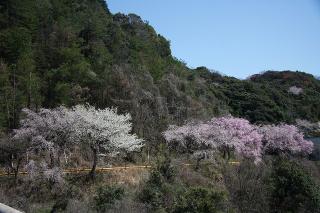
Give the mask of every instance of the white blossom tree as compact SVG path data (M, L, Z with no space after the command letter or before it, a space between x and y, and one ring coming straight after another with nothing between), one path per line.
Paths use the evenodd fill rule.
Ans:
M56 184L58 185L62 185L64 184L64 180L62 175L62 171L59 167L49 168L45 161L40 162L36 162L33 160L31 160L26 164L25 169L27 172L26 180L39 182L43 180L45 180L49 181L52 185Z
M305 136L309 137L315 135L320 135L320 122L314 123L311 122L307 120L300 119L296 119L296 125L299 129L300 130L305 134Z
M71 116L67 116L68 109L64 107L60 107L53 109L40 109L38 113L28 109L23 109L24 117L20 122L20 128L14 131L13 141L20 141L23 143L30 143L30 150L47 150L50 154L51 167L55 167L57 162L59 164L60 160L61 152L70 147L72 141L70 137L72 132L72 127L75 123ZM54 159L58 157L58 160Z
M3 166L7 169L7 173L13 172L14 173L15 181L17 181L18 176L20 167L23 161L26 151L30 148L30 144L28 143L21 143L17 141L11 140L10 138L6 137L0 139L0 165Z
M108 108L104 109L96 109L92 106L88 105L84 106L82 105L78 105L68 110L67 117L71 120L75 121L72 126L72 134L71 136L72 140L78 143L83 143L89 146L92 151L93 157L93 162L90 174L94 178L98 157L98 153L101 151L111 154L122 150L125 151L132 151L140 149L143 145L143 140L138 138L135 134L131 134L132 128L131 118L130 114L118 115L116 109L112 109Z
M290 93L295 94L293 95L298 95L302 93L303 91L303 89L299 87L295 86L293 86L289 88L288 91Z
M78 105L70 109L64 107L60 107L53 109L40 109L39 113L28 109L23 110L25 117L21 122L21 128L14 131L13 140L31 143L31 148L49 151L51 159L51 168L55 168L54 159L54 155L58 155L58 163L61 151L72 145L82 143L88 145L92 151L93 155L93 163L90 175L94 178L98 157L98 153L102 151L111 154L122 150L127 151L133 151L142 147L143 140L138 138L135 134L130 133L132 129L131 118L130 114L118 115L116 109L96 109L92 106L88 105Z

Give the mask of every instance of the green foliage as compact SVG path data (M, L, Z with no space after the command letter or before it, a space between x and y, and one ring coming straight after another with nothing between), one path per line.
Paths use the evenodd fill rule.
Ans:
M173 212L178 213L212 213L225 212L226 196L226 194L222 192L211 190L213 189L201 188L189 188L191 189L187 189L184 193L180 195L173 211Z
M171 123L182 124L185 120L206 118L229 113L246 118L257 123L293 122L296 117L316 121L320 119L319 103L320 97L320 81L307 74L299 72L269 72L253 76L248 80L240 80L221 75L204 67L189 69L184 62L171 56L170 42L158 33L145 21L135 14L111 14L104 0L10 0L0 3L0 97L0 128L10 129L18 127L19 114L22 107L37 109L41 107L54 107L61 104L70 105L86 102L101 108L116 106L122 111L132 113L136 133L154 142L158 141L161 137L159 133ZM303 88L302 94L296 96L287 92L292 85Z
M190 187L181 182L183 180L177 180L177 175L176 171L171 164L170 156L168 154L164 146L160 146L159 155L157 160L157 164L152 171L148 180L139 194L139 200L151 207L150 208L154 211L163 212L161 211L170 212L209 212L224 212L227 208L227 194L222 191L212 189L212 185L207 188L201 187Z
M227 208L226 209L227 198L227 194L221 191L217 191L210 188L190 188L185 186L180 183L173 181L168 181L163 175L160 171L154 170L151 174L149 179L140 193L139 196L140 201L148 205L153 211L162 212L162 211L169 212L197 212L201 213L210 212L224 212Z
M270 179L271 196L270 205L270 209L273 209L273 212L315 212L313 213L320 212L320 187L312 178L309 173L305 171L302 167L295 162L283 159L279 159L274 162L273 172Z
M154 171L156 173L158 173L166 180L164 181L173 182L176 175L176 172L172 164L169 150L166 144L160 144L156 161L156 167Z
M251 81L259 85L265 85L265 92L277 106L279 106L282 113L285 116L283 120L276 120L279 121L292 121L291 119L297 118L301 118L309 120L316 121L320 120L319 107L315 107L320 105L319 99L320 91L320 81L313 76L309 74L302 72L283 71L281 72L268 71L260 75L255 75L251 77ZM295 86L301 88L302 90L301 94L296 95L289 92L289 87Z
M172 190L170 190L169 185L168 185L164 182L163 178L160 173L161 172L155 171L153 171L150 175L150 177L146 184L142 190L139 194L139 200L144 203L151 207L152 209L157 210L164 209L165 207L165 200L167 194L169 196L171 192L175 192Z
M139 199L144 203L148 204L152 209L157 210L165 209L170 207L174 201L177 192L180 191L181 186L174 184L176 175L175 171L171 164L171 159L168 154L168 150L161 144L159 152L157 159L157 163L155 167L151 172L148 180L142 190L139 194Z
M95 205L95 209L99 212L104 212L108 209L109 209L114 205L117 200L121 200L123 198L124 194L124 189L120 187L116 186L111 186L105 185L107 186L102 186L98 188L97 189L96 196L94 197Z

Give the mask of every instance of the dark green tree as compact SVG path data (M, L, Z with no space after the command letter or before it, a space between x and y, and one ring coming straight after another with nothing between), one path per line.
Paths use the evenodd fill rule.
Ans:
M312 213L320 212L320 187L313 179L310 174L306 171L299 165L296 162L285 159L276 159L274 163L273 171L270 180L270 187L271 191L270 208L273 212L289 212L293 213L297 212L314 212Z

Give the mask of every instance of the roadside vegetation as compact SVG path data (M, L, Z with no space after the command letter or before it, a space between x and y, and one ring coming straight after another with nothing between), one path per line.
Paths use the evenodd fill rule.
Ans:
M40 109L38 113L25 108L19 129L14 130L6 142L1 143L2 150L6 145L15 144L14 155L1 155L1 164L7 172L13 172L14 176L4 176L0 178L1 191L4 195L0 201L28 212L80 212L102 212L248 212L320 212L320 195L319 174L309 169L320 168L316 161L308 160L315 149L312 142L304 139L304 134L294 125L253 125L248 120L227 116L214 118L208 121L188 123L182 126L171 126L162 133L165 140L157 146L157 154L150 157L144 141L131 133L130 114L121 115L114 109L99 110L89 105L78 105L71 108L61 107L50 109ZM124 170L117 173L96 173L97 166L115 165L130 165L142 164L150 166L136 170ZM86 173L64 173L67 169L87 166L92 169ZM25 171L26 175L21 175L18 171Z

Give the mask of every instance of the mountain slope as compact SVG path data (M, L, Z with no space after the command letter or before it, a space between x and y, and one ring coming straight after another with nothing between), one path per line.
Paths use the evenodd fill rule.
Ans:
M289 72L291 76L296 76L295 80L290 81L281 74L269 75L269 72L244 81L211 72L205 67L190 69L182 62L172 56L169 41L157 33L151 26L136 15L111 14L103 0L8 0L0 3L0 127L10 130L17 127L21 108L26 107L37 109L41 107L53 107L63 104L68 106L88 102L98 107L118 107L120 112L129 112L133 115L134 131L150 141L157 141L162 130L172 123L180 124L189 119L208 119L213 116L229 113L247 118L254 122L293 122L295 118L303 118L311 120L320 120L319 104L320 96L320 81L305 73ZM296 95L287 92L291 86L303 87L303 93Z

